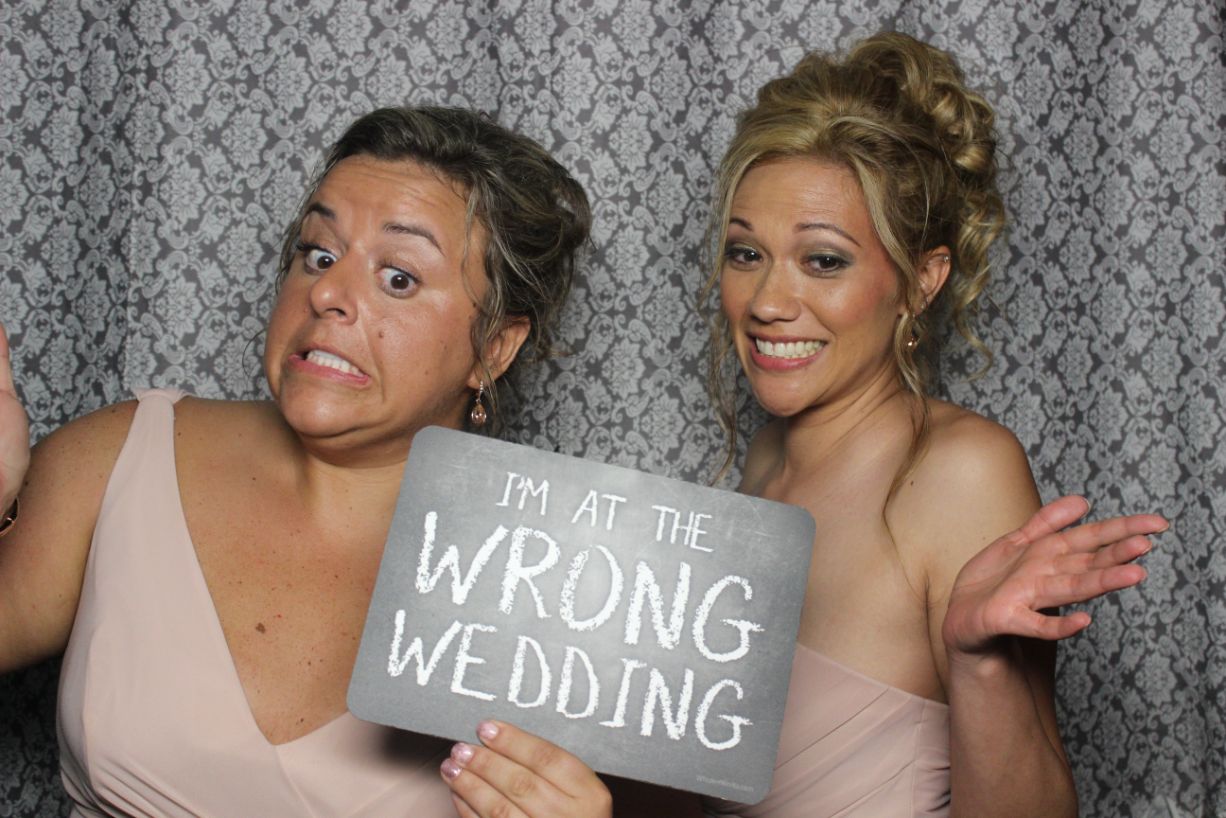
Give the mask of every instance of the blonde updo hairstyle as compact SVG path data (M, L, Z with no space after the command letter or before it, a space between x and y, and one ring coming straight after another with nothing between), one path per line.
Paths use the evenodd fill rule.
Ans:
M895 487L920 455L928 434L927 394L931 387L943 322L950 322L965 339L990 360L990 354L971 327L972 308L988 280L988 248L1004 229L1004 210L996 184L994 112L986 101L965 86L962 72L951 55L901 33L882 33L860 42L842 60L814 52L804 57L789 74L771 81L760 89L756 105L740 115L734 137L719 169L711 235L712 261L701 299L708 306L718 285L731 203L741 179L754 166L779 157L808 157L848 168L859 182L874 227L896 268L907 315L895 327L893 349L901 383L914 400L915 434L907 462L895 481ZM727 467L736 451L736 424L731 333L723 314L714 310L709 385L728 438ZM951 249L951 270L946 283L931 303L925 304L917 271L928 252L943 245Z

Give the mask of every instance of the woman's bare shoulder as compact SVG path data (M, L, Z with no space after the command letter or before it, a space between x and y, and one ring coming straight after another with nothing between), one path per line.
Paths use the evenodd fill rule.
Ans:
M185 395L176 405L176 422L186 422L193 425L211 426L259 422L278 412L274 404L267 400L211 399Z
M970 491L983 479L989 482L984 488L991 491L995 480L1029 479L1030 472L1024 448L1013 433L1006 427L977 413L948 402L932 401L930 437L927 449L916 468L916 473L925 477L938 477L960 483Z
M928 446L891 503L888 515L892 529L914 558L921 559L930 578L938 587L951 582L964 563L990 542L1024 523L1039 506L1039 499L1024 448L1013 433L1004 426L971 411L949 403L933 401Z
M33 462L57 470L61 467L72 467L74 471L99 471L104 482L127 436L137 405L136 400L128 400L100 408L65 424L49 434L37 444L33 452Z
M51 433L34 448L34 459L37 467L62 476L67 471L90 476L104 486L126 440L139 402L133 399L106 406L67 423ZM202 399L188 396L178 401L175 406L176 433L212 439L215 445L220 445L240 429L256 430L260 425L272 423L276 408L267 401L238 401Z
M75 615L92 535L110 474L126 439L137 402L125 401L90 413L68 423L43 438L31 451L31 460L22 485L20 514L0 551L0 673L38 661L63 650Z
M276 405L266 400L237 400L185 397L176 404L175 428L176 432L176 448L180 450L180 459L185 453L190 458L200 454L211 454L218 457L231 458L256 451L279 437L279 433L283 428Z

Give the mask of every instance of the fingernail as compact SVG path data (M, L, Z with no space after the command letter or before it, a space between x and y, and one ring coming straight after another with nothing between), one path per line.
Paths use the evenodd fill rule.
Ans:
M484 741L490 741L497 737L500 728L494 723L489 721L483 721L478 725L477 732L480 738Z
M462 767L468 763L472 758L474 754L474 747L463 742L459 742L454 745L451 751L451 759L455 761L458 765Z
M441 763L441 773L444 778L449 781L455 780L463 769L450 758L448 758Z

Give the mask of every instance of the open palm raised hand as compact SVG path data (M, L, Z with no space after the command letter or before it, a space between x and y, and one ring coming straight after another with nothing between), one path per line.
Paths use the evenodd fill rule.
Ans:
M0 324L0 503L0 511L7 509L19 491L29 463L30 453L28 418L14 387L10 362L8 339L4 327Z
M1082 497L1065 496L1042 507L1025 525L988 545L962 568L953 587L941 635L950 653L972 654L988 650L999 636L1011 635L1057 641L1073 635L1090 625L1090 615L1081 610L1058 616L1043 611L1084 601L1140 583L1146 576L1145 568L1132 563L1151 549L1148 535L1166 530L1168 521L1157 515L1137 515L1113 518L1067 528L1088 513L1089 503Z

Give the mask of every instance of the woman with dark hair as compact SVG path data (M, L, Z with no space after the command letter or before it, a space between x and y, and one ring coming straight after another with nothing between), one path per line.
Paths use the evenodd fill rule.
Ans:
M345 708L346 687L413 435L426 425L490 427L498 420L498 383L525 350L544 355L591 220L588 202L579 184L537 144L471 112L442 108L381 109L358 120L336 143L285 238L278 297L268 324L264 361L272 402L210 401L159 389L71 422L29 450L26 417L14 391L3 334L0 341L0 508L8 509L0 552L0 673L64 651L59 707L62 774L77 815L450 815L609 815L609 794L602 782L571 755L510 725L482 723L483 746L447 743L358 721Z
M1074 816L1077 797L1057 725L1053 698L1054 642L1089 625L1084 611L1060 616L1050 610L1141 582L1146 572L1131 562L1151 548L1146 536L1166 526L1154 515L1116 519L1056 533L1086 513L1085 500L1066 497L1042 509L1023 449L1008 429L929 394L931 368L944 327L951 325L982 350L968 317L988 277L988 248L1001 232L1005 216L996 184L994 116L986 100L968 89L951 55L900 34L880 34L859 44L840 60L814 53L761 89L755 106L743 114L719 173L715 231L719 254L706 292L718 291L722 308L713 340L712 385L727 429L735 435L734 357L760 404L774 417L749 444L741 491L806 507L819 522L773 789L757 806L707 802L709 813L751 816Z

